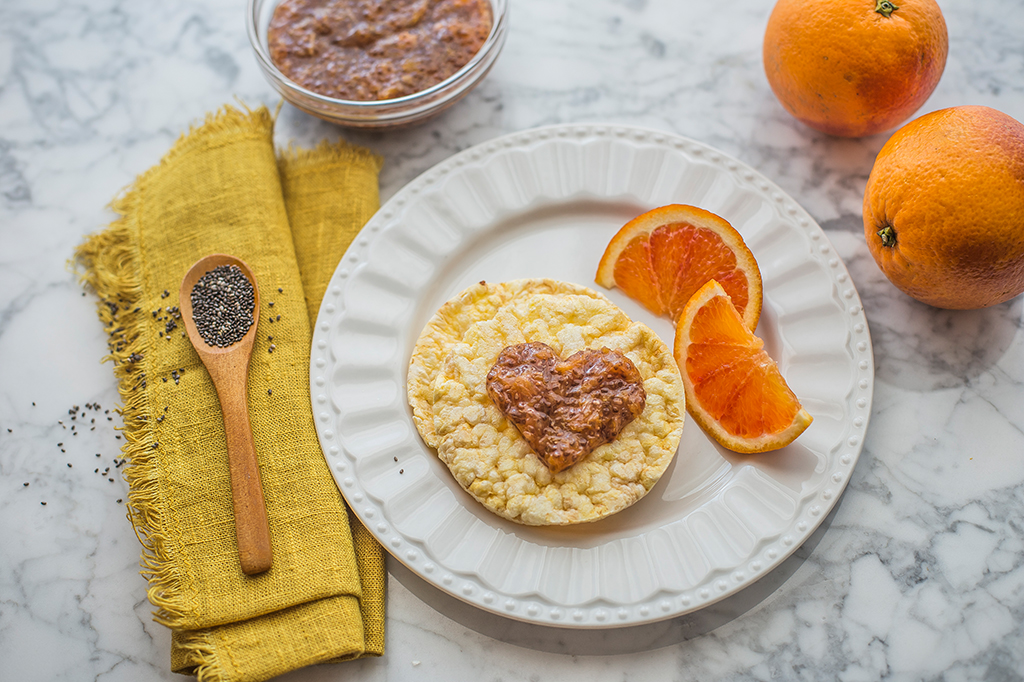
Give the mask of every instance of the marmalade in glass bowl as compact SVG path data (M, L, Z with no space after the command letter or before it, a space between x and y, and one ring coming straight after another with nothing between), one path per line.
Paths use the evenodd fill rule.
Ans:
M488 38L493 20L491 6L487 0L283 0L273 12L267 36L271 59L281 72L301 87L324 96L348 101L378 101L394 99L426 90L452 76L471 60Z

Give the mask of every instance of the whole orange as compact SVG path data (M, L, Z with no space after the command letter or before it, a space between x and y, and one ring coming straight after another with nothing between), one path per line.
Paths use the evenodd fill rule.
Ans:
M847 137L860 137L888 130L906 121L928 98L940 80L948 53L948 37L943 14L933 0L868 0L779 0L770 15L763 43L764 66L770 86L785 109L803 123L825 133Z
M960 106L923 115L895 132L878 154L866 185L863 208L864 230L870 252L889 280L907 294L932 306L955 309L972 309L995 305L1024 292L1024 125L1005 114L985 106Z

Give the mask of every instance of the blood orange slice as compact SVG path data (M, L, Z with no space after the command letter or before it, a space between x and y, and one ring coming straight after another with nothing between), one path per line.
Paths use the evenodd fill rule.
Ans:
M596 282L607 288L617 287L656 314L677 319L690 297L709 280L716 279L731 297L748 329L756 329L762 305L762 283L757 263L738 232L723 218L697 207L675 204L654 209L637 217L621 228L608 244L597 271Z
M812 418L786 383L776 364L763 348L763 342L746 327L723 287L713 279L699 289L686 305L676 324L674 354L683 379L687 409L695 420L722 445L737 452L748 453L765 452L787 446L810 425Z

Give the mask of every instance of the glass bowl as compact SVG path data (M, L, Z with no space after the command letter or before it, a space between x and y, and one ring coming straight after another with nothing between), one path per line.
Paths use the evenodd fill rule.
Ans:
M246 21L249 39L261 70L274 88L290 103L305 112L331 122L348 127L363 128L390 128L420 122L438 114L468 94L487 74L498 57L505 42L508 22L508 0L490 0L493 18L491 30L484 44L468 63L447 79L420 92L390 100L362 101L337 99L318 94L295 83L282 73L271 60L268 47L267 34L271 17L280 0L248 0Z

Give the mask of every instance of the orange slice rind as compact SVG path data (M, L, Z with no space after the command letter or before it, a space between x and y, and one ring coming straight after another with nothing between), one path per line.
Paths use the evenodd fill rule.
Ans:
M742 453L758 453L779 449L793 442L810 424L813 418L803 407L784 379L775 362L764 349L762 340L747 328L724 288L712 279L694 294L684 308L676 323L674 354L682 376L688 413L719 443L730 450Z
M608 289L617 287L655 314L677 319L691 296L710 279L718 280L736 305L747 328L754 331L759 319L762 302L762 281L757 263L742 237L725 219L701 208L679 204L672 204L648 211L623 226L610 241L601 259L595 281Z

